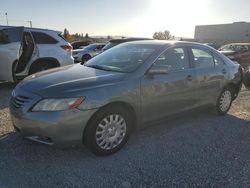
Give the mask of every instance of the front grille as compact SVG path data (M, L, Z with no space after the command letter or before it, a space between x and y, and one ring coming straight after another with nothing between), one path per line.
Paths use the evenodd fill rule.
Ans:
M12 97L11 101L12 105L16 108L20 108L24 106L24 104L30 101L31 99L31 98L24 96L19 95L15 97Z

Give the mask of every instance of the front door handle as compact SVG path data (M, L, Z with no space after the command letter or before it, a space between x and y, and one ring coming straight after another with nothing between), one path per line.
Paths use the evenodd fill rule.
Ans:
M190 75L188 75L186 79L186 80L191 81L192 81L193 77Z

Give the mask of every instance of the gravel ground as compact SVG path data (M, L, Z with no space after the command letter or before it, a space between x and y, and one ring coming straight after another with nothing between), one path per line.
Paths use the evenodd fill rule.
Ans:
M111 156L105 157L96 157L84 148L80 148L58 149L31 142L22 138L19 134L13 131L8 110L8 102L13 85L8 83L0 83L0 188L21 187L140 187L250 187L250 91L243 89L233 105L228 115L221 117L216 116L203 111L183 115L181 118L172 118L166 121L159 123L154 126L138 131L132 135L127 145L119 152Z

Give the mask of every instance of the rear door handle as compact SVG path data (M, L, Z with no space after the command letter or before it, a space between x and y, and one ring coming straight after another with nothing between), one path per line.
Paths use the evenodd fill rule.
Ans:
M186 80L191 81L192 81L193 77L190 75L188 75L186 79Z

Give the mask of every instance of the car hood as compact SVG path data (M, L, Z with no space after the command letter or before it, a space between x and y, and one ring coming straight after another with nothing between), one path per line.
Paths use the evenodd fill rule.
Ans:
M71 65L54 69L49 70L34 74L26 78L20 83L16 86L31 92L39 95L43 97L60 97L72 95L75 93L81 92L88 89L92 89L97 87L101 87L118 83L122 81L125 77L125 73L113 72L100 70L92 68L79 64L74 64L76 65Z

